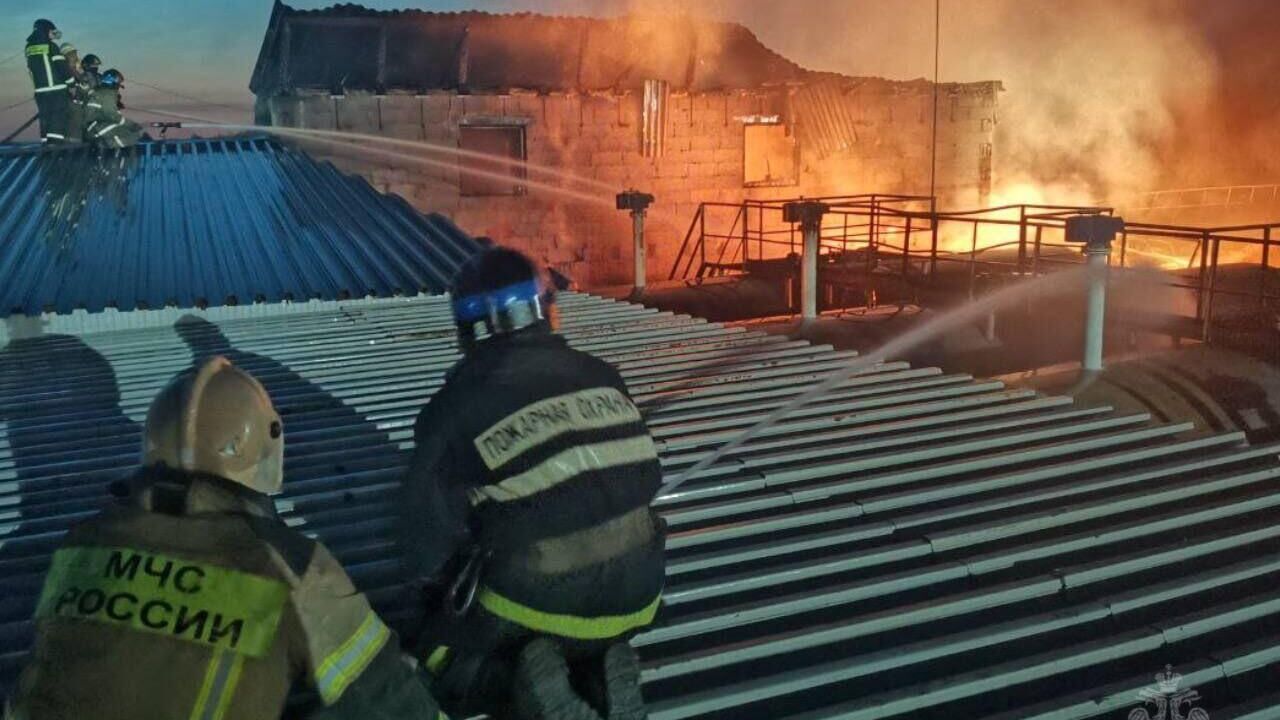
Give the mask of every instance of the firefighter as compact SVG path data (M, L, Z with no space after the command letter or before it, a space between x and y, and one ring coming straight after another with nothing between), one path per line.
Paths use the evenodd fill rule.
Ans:
M87 54L81 62L81 72L76 78L76 82L78 93L85 100L87 105L89 100L99 87L101 78L101 59L95 54Z
M638 661L626 640L655 617L664 581L664 527L649 506L662 481L654 443L618 372L604 361L570 348L559 334L554 295L528 258L512 250L489 248L470 260L457 274L452 292L454 316L464 355L415 421L416 449L401 491L401 538L406 570L425 610L420 625L407 630L419 638L418 650L436 679L435 694L450 715L481 713L538 718L643 718ZM581 698L570 688L588 688Z
M436 720L441 716L422 678L401 654L396 640L324 545L284 525L268 495L281 489L284 437L280 418L259 381L216 355L178 377L154 399L145 422L143 466L120 492L119 502L73 529L55 555L36 609L37 637L31 661L20 679L6 717L23 720L173 718L274 720L280 717L293 684L311 685L317 697L307 711L312 718L418 718Z
M143 131L140 125L124 117L119 111L124 107L120 95L124 87L124 75L114 68L102 72L93 91L87 96L84 134L85 140L101 147L114 148L122 148L134 145L141 139Z
M68 141L68 127L70 112L70 83L72 79L72 72L69 62L57 41L62 37L54 23L46 19L35 20L32 33L28 36L25 51L29 71L33 81L42 141L48 144L60 144Z
M101 61L96 54L88 54L81 60L80 73L72 80L74 92L71 97L71 113L68 130L71 137L77 140L83 140L88 116L101 107L96 97L96 92L100 83Z
M99 79L101 61L95 54L87 54L79 63L79 71L75 73L69 84L71 90L70 95L68 130L68 139L74 142L82 142L88 103L94 102L92 96ZM71 53L67 49L65 42L62 47L64 56L70 58ZM71 63L74 70L77 63Z

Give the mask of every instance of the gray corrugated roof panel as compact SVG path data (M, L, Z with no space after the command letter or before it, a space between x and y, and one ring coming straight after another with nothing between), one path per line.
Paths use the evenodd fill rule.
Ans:
M1279 577L1280 446L1247 446L1238 433L1206 434L1184 425L1166 425L930 369L886 363L870 368L732 453L709 472L657 503L671 528L667 601L656 626L637 637L654 720L687 718L1108 717L1141 701L1137 694L1167 663L1183 669L1209 708L1235 708L1253 718L1273 686L1258 679L1280 669L1280 607L1273 595ZM146 404L168 378L198 355L220 351L263 378L286 418L288 483L277 503L288 522L327 541L384 613L396 617L397 581L391 546L393 494L412 442L411 421L457 356L446 300L422 297L279 307L218 308L181 321L176 310L53 319L46 334L11 341L0 352L0 677L11 682L32 636L31 609L49 558L66 528L104 503L108 482L132 470ZM849 354L583 295L563 295L565 332L572 342L618 364L653 426L669 477L806 387Z
M89 149L49 150L18 147L0 155L0 315L56 311L211 306L287 300L336 299L443 292L457 266L476 249L476 243L441 215L423 216L398 197L380 194L365 182L264 137L146 143L118 153L96 154Z

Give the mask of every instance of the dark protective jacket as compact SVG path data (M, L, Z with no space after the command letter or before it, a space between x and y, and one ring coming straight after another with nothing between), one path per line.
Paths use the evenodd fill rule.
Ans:
M431 578L457 571L456 555L476 547L488 554L475 602L478 610L534 632L589 642L623 637L653 621L664 582L664 532L649 505L660 486L661 475L654 443L619 374L610 364L574 349L543 325L484 340L451 371L446 382L419 415L415 428L416 451L402 491L402 540L410 577ZM424 638L424 645L453 645L458 651L486 639L454 623L443 638Z
M439 718L438 710L427 689L400 654L397 641L324 546L285 526L268 497L220 478L152 470L138 474L127 499L73 529L54 556L36 612L37 638L30 664L22 674L6 716L23 720L98 718L128 720L147 718L277 720L292 687L305 684L316 691L309 715L326 718Z
M42 140L49 143L65 143L73 136L69 129L72 111L69 86L72 75L68 61L58 44L34 32L27 40L25 52L28 67L33 83Z
M95 107L99 107L98 101L92 97L98 86L99 74L86 68L70 82L72 93L68 125L68 138L74 141L82 141L85 127L88 107L91 102Z
M119 110L119 89L95 84L91 91L84 95L85 121L83 134L84 140L104 147L117 148L129 147L137 143L142 136L142 128L136 123L124 117Z
M68 60L63 53L60 45L48 39L34 34L28 37L25 51L28 67L36 94L55 92L65 92L73 75Z

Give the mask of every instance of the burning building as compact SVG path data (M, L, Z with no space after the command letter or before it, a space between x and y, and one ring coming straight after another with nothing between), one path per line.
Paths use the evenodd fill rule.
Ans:
M985 203L991 189L999 82L938 85L922 80L900 82L809 71L773 52L742 25L667 18L628 17L612 19L478 13L380 12L349 5L304 12L276 2L252 79L259 125L380 135L439 146L423 166L372 160L330 141L312 149L427 211L444 213L464 227L526 251L585 285L626 283L631 267L628 220L612 207L614 192L633 186L657 196L647 235L649 277L666 276L699 203L845 193L868 189L888 193L930 194L936 100L936 194L951 206Z

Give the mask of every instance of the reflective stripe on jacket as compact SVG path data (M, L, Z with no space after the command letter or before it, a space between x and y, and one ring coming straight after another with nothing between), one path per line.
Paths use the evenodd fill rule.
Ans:
M570 348L563 339L539 325L510 335L488 339L459 363L416 421L416 452L401 497L402 533L410 576L431 576L440 573L455 553L476 543L490 553L475 600L484 610L536 632L586 639L605 639L624 635L653 621L664 581L663 534L659 519L648 507L661 482L656 447L617 370L603 361Z
M72 76L66 57L62 53L60 46L52 41L38 42L29 39L25 49L27 64L36 93L65 91Z
M298 681L314 689L329 717L384 717L437 718L437 709L426 690L399 658L398 643L324 546L286 527L276 516L271 499L219 478L155 472L138 476L129 499L72 530L62 548L56 552L36 611L37 637L32 663L24 670L14 694L14 715L31 720L58 718L118 718L163 717L183 720L278 719L290 691ZM399 707L380 713L377 696L411 698L412 711Z

